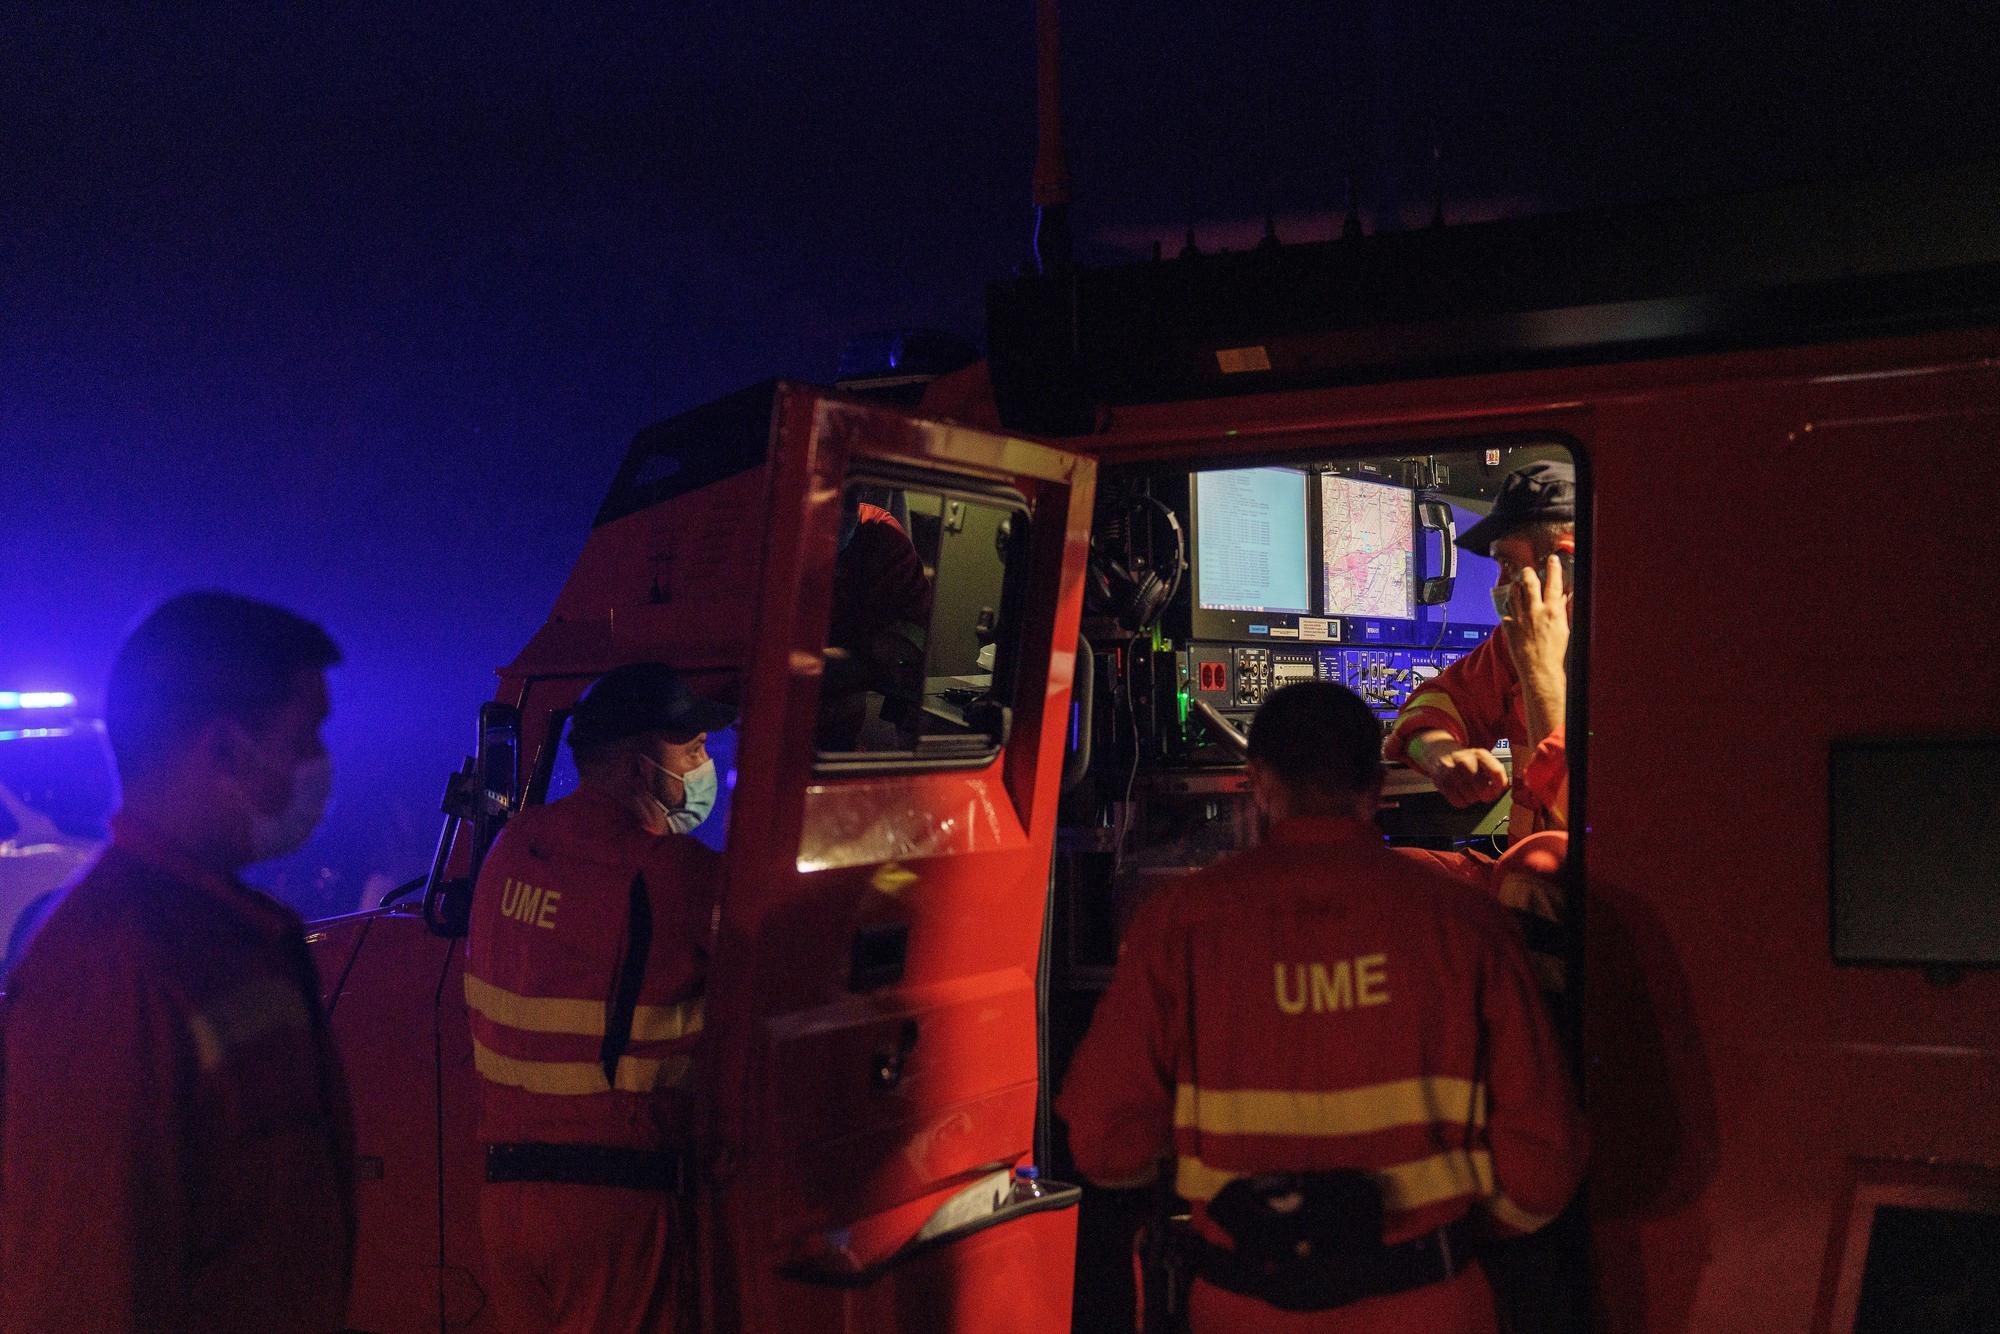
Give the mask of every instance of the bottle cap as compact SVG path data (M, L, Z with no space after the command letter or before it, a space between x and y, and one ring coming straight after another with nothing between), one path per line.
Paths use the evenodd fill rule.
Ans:
M1031 1179L1038 1179L1039 1175L1038 1167L1031 1165L1016 1166L1014 1174L1017 1178Z

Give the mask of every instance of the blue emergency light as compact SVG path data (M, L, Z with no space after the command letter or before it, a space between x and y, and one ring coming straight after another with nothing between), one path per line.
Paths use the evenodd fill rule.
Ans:
M34 691L30 692L0 691L0 710L66 709L75 707L76 699L72 693L56 691Z

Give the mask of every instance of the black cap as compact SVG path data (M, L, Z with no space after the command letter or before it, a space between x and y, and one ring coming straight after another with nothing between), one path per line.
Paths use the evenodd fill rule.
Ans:
M597 746L648 732L663 732L678 740L731 725L737 716L734 708L695 695L678 672L663 663L637 663L616 668L594 683L572 711L571 745Z
M1528 464L1509 473L1502 482L1492 511L1456 538L1458 547L1482 556L1488 554L1491 543L1526 525L1541 522L1575 522L1575 473L1572 463L1541 461Z

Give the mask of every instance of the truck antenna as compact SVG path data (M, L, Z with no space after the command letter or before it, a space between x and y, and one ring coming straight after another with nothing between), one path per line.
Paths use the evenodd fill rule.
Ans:
M1038 271L1044 274L1068 270L1073 255L1070 226L1071 178L1064 150L1061 113L1060 44L1057 0L1036 0L1038 151L1032 186L1035 211L1033 250Z
M1436 122L1434 117L1431 122L1431 181L1434 207L1430 222L1432 229L1445 227L1444 200L1444 187L1441 142L1438 136Z
M1341 236L1342 241L1358 240L1363 234L1363 227L1357 204L1353 171L1346 173L1346 198L1347 210Z

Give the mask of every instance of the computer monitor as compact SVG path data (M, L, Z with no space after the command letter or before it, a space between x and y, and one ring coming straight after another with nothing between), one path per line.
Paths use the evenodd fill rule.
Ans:
M1194 480L1195 575L1194 596L1196 613L1218 613L1231 619L1247 616L1296 617L1310 612L1311 583L1308 538L1308 477L1304 472L1283 468L1256 468L1196 473Z
M1322 612L1325 616L1413 622L1416 616L1416 496L1408 487L1328 473L1320 475Z

